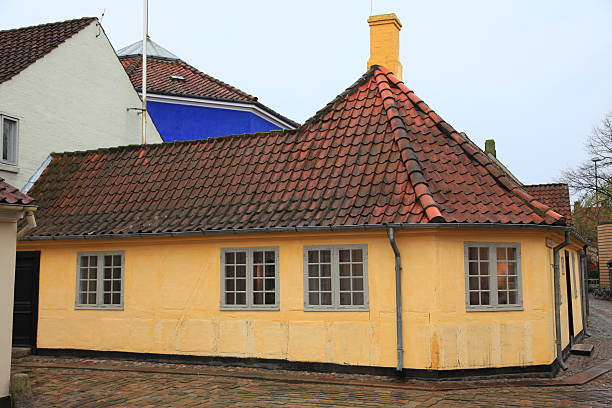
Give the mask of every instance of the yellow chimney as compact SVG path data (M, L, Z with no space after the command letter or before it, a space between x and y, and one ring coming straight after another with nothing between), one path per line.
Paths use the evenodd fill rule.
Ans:
M373 65L381 65L393 72L399 79L402 79L402 66L399 59L399 50L400 46L399 35L402 25L397 16L393 14L376 15L368 17L368 23L370 27L370 56L366 68L368 69Z

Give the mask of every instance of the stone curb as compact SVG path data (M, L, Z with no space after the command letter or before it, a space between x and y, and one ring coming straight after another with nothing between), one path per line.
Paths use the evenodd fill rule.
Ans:
M222 377L228 377L251 380L283 382L297 384L309 384L332 385L383 388L430 391L445 391L499 387L538 387L571 386L583 385L612 370L612 359L573 376L561 379L514 379L502 380L446 381L432 382L412 380L388 382L356 381L350 381L327 378L311 378L296 376L286 376L270 374L263 375L231 373L225 371L205 370L190 368L172 369L143 367L139 368L101 364L93 366L86 366L79 364L28 363L18 363L14 365L23 368L52 368L100 371L131 372L158 374Z

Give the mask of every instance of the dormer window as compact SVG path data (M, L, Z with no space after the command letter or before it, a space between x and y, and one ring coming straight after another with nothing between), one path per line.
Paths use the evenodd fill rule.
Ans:
M186 79L182 76L178 75L171 75L170 78L172 79L184 81Z
M2 130L2 134L0 140L0 163L4 163L12 165L17 165L18 128L18 120L4 115L0 115L0 123Z

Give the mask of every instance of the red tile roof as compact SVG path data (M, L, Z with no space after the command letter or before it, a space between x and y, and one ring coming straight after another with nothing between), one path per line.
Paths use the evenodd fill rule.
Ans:
M258 100L257 98L223 82L199 71L183 61L179 60L147 56L147 92L154 92L179 95L188 95L192 96L245 102ZM119 58L135 88L142 90L142 55L120 56ZM182 76L183 80L170 78L172 76Z
M259 107L294 127L298 128L299 124L258 102L258 98L202 72L181 60L147 56L147 91L153 93L200 98L252 104ZM130 55L119 57L135 89L142 91L142 55ZM182 79L172 77L182 77Z
M387 224L450 223L564 224L563 217L535 199L516 184L471 141L457 132L384 67L373 67L356 83L296 130L215 138L166 144L121 147L83 152L56 154L31 191L39 200L38 224L32 235L49 236L161 233L192 231L274 229L339 226L382 226Z
M571 222L572 217L570 199L569 189L567 184L556 183L556 184L523 185L525 190L539 201L547 205L552 208L557 212L565 217L568 222Z
M97 19L89 17L79 19L22 28L0 31L0 83L7 81L38 60L46 55L65 41Z
M0 178L0 204L19 205L29 205L35 200L26 194L22 193L16 188L5 182L4 178Z

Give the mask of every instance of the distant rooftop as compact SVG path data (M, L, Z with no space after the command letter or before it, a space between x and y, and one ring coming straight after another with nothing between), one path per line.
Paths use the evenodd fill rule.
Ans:
M153 57L159 57L171 59L179 60L180 58L161 46L150 39L147 39L147 55ZM117 55L120 56L142 55L142 41L138 41L121 49L117 51Z

